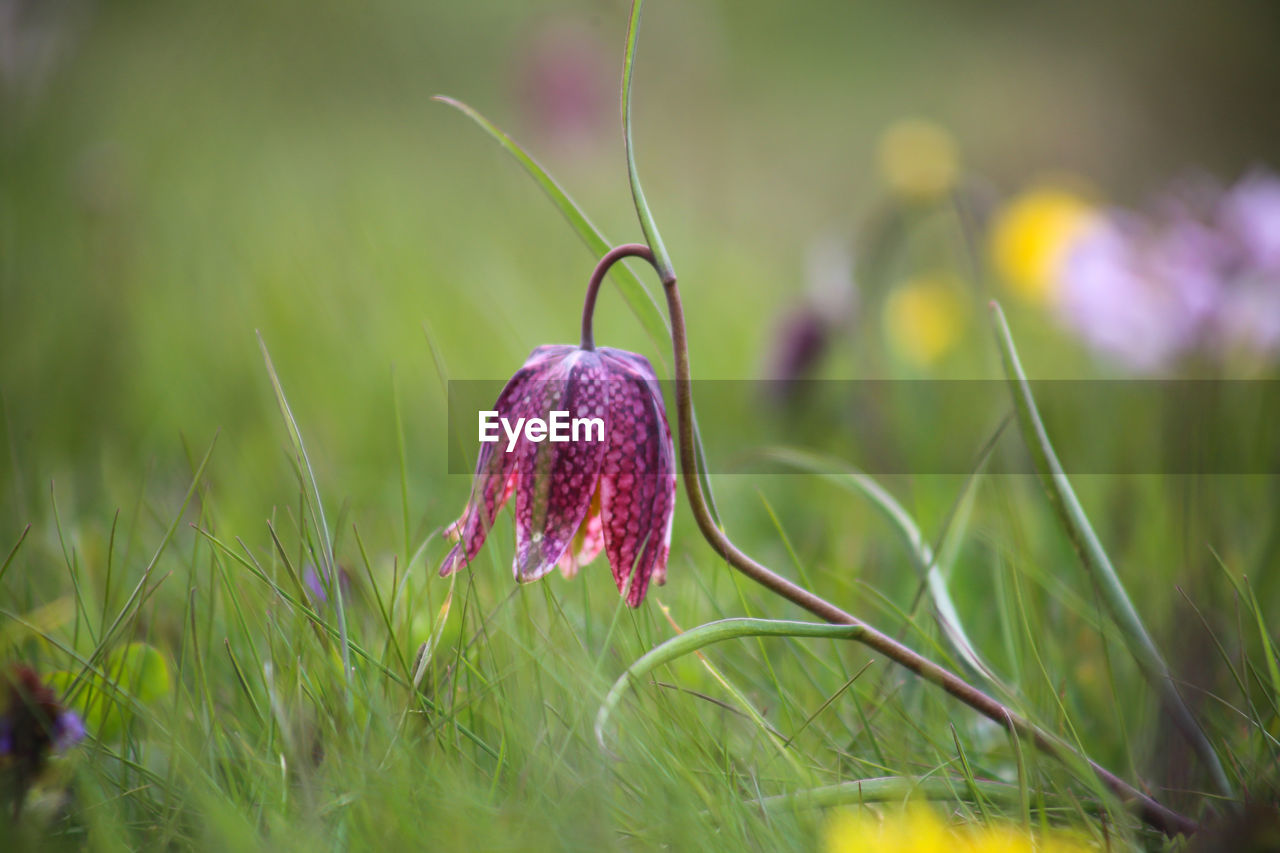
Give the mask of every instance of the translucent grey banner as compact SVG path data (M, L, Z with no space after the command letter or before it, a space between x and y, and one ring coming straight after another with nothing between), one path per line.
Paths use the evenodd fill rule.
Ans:
M962 475L970 473L1006 419L1007 426L995 441L987 472L1024 475L1034 472L1014 413L1009 385L1002 381L916 380L797 381L793 382L698 380L692 383L693 398L711 474L771 474L795 472L767 451L778 448L798 449L832 458L831 473L853 467L874 475ZM1062 468L1069 474L1280 474L1280 380L1205 380L1105 381L1041 380L1029 384ZM480 444L481 412L492 411L506 380L457 380L449 382L449 473L472 474ZM512 445L498 416L490 416L489 434L498 453ZM674 384L661 382L669 423L675 433ZM578 440L594 440L595 434L584 421ZM559 433L572 439L568 419ZM526 441L527 432L520 430L515 441Z

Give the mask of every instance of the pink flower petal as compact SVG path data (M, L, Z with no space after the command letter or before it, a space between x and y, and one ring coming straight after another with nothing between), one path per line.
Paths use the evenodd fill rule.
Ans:
M579 528L572 542L561 557L558 564L565 578L574 578L581 567L591 563L604 548L603 527L601 518L599 489L593 495L591 504L586 517Z
M577 441L555 442L548 439L540 442L525 441L517 447L516 530L516 551L513 568L517 581L526 582L539 578L555 567L570 544L586 516L592 502L606 445L604 441ZM546 380L539 383L534 395L539 399L536 416L547 419L552 410L566 411L570 421L579 418L599 418L605 422L605 437L610 433L607 418L605 370L598 352L577 350L566 357Z
M512 493L515 486L517 453L506 453L502 441L482 444L478 456L471 497L460 518L446 529L446 535L459 540L443 561L440 571L442 577L451 574L472 561L482 545L500 510ZM576 348L570 346L545 346L536 348L521 369L508 381L494 405L495 410L513 423L520 417L529 417L535 403L533 396L540 378L564 356Z

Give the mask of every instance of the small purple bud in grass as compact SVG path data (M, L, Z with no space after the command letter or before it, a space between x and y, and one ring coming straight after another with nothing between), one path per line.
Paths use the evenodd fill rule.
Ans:
M78 714L73 711L65 710L55 720L54 729L53 748L57 751L64 751L82 740L86 734L84 723Z
M84 738L84 726L78 715L64 708L53 691L31 667L21 664L14 664L0 671L0 797L8 796L13 798L15 816L20 810L28 791L43 770L50 752L67 748Z
M640 605L651 582L665 582L675 495L674 445L654 371L645 357L616 349L555 345L538 347L502 390L494 406L499 418L515 425L522 417L548 420L552 411L565 411L570 419L600 419L603 433L587 428L567 441L535 441L522 431L509 448L506 440L481 445L470 499L461 517L446 532L459 541L444 560L439 574L447 576L474 560L503 504L515 494L516 551L512 570L520 583L538 579L557 566L569 577L604 550L617 585L631 607Z
M307 563L304 569L302 580L308 595L316 606L324 605L329 603L329 597L326 587L313 564ZM351 578L345 568L338 567L338 577L344 599L349 601L351 592Z
M328 598L314 566L308 563L304 570L303 579L305 587L315 603L322 605L327 603Z
M827 348L829 336L829 323L812 306L804 305L787 315L779 325L775 335L773 351L769 366L769 379L778 384L778 394L788 399L794 383L811 375Z
M813 375L842 327L850 322L855 312L858 296L854 284L852 255L841 235L831 234L814 241L808 249L806 263L806 293L798 299L776 328L773 343L765 368L770 383L768 391L776 404L794 404L799 382Z

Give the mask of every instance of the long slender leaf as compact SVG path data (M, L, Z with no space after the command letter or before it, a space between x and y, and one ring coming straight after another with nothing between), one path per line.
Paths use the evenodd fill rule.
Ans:
M636 166L632 136L632 90L633 68L643 4L643 0L633 0L628 29L624 58L622 86L623 132L628 174L635 207L645 238L654 254L660 277L665 281L675 278L674 269L645 198Z
M789 750L787 741L765 721L764 717L754 706L742 690L730 679L701 651L696 651L696 656L707 671L730 695L741 709L743 714L757 726L762 734L797 771L802 772L799 763ZM678 635L684 632L671 615L669 607L664 604L660 604L663 615Z
M217 442L217 432L207 451L195 470L189 487L179 507L137 583L110 626L103 631L99 642L89 657L84 667L77 676L69 693L73 693L82 686L84 678L97 663L104 658L122 625L136 617L143 603L169 575L165 575L148 590L147 585L159 561L166 550L192 498L198 490L199 485Z
M581 208L538 162L504 132L473 108L462 101L438 94L434 99L458 110L471 119L495 140L518 162L540 187L574 229L595 257L599 258L609 251L614 245L588 218ZM669 342L669 327L657 303L639 278L622 262L611 269L611 276L623 298L659 350L664 352Z
M653 252L659 276L664 283L675 281L676 276L672 262L663 242L643 192L636 165L632 135L632 91L633 71L643 0L634 0L629 20L623 68L622 89L623 132L629 182L638 219L647 242ZM708 468L696 412L692 412L694 451L698 466L697 474L712 518L719 524L719 516L707 472Z
M24 528L22 532L4 560L0 565L0 580L2 580L18 551L30 532L32 524L28 523Z
M458 110L471 119L503 147L525 170L543 190L597 258L605 254L613 245L597 227L592 224L580 207L540 164L509 136L472 107L459 100L438 94L434 99ZM657 348L658 356L665 368L666 363L662 356L670 342L670 328L656 301L641 281L623 262L614 265L610 273L622 296ZM698 461L698 471L713 519L718 520L718 513L706 473L707 465L696 412L693 417L695 453ZM654 247L655 257L659 257L660 244ZM648 215L646 207L641 219Z
M996 335L1023 438L1039 477L1059 520L1085 568L1089 572L1123 637L1127 648L1145 677L1157 691L1177 727L1205 765L1220 793L1233 798L1234 793L1218 756L1180 694L1164 659L1154 644L1076 496L1050 442L1016 351L1007 322L999 305L993 301L991 307Z
M697 651L706 646L726 640L749 636L802 637L837 639L855 639L863 633L864 625L837 625L796 621L747 618L730 618L700 625L664 642L643 655L628 667L610 689L599 710L595 723L595 735L601 746L605 746L605 729L610 715L630 685L662 664Z

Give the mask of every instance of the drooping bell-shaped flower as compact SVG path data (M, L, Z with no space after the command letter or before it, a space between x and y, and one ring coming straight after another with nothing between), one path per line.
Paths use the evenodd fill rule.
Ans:
M536 581L558 564L567 577L605 551L617 586L632 607L640 605L651 582L665 582L675 495L674 445L654 371L644 356L609 348L594 348L586 337L587 346L557 345L539 346L505 386L494 405L496 440L481 444L470 500L461 517L447 532L459 540L444 561L439 574L447 576L473 561L503 504L515 494L516 548L513 569L518 582Z

